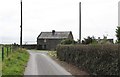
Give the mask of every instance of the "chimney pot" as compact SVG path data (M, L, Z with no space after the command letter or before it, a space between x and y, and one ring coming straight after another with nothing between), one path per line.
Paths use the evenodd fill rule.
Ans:
M52 30L52 35L56 34L55 33L55 30Z

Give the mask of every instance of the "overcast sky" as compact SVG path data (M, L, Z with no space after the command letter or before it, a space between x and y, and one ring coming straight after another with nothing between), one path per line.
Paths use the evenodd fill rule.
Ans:
M96 38L100 37L103 38L103 35L108 35L108 38L112 38L116 39L115 32L115 30L118 25L118 1L120 1L120 0L23 0L23 44L26 43L30 44L31 43L36 43L37 37L42 31L50 31L54 30L59 31L72 31L74 38L76 41L79 37L79 2L83 3L82 4L82 19L81 17L82 23L82 39L87 37L88 36L95 36ZM0 43L7 43L11 44L15 42L19 44L20 32L20 0L0 0Z

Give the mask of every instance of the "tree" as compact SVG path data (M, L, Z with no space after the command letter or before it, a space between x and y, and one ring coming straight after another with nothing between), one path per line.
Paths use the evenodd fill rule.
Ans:
M82 39L82 44L96 44L97 42L97 41L94 36L90 37L89 35L86 39L85 37L83 41Z
M117 43L120 43L120 27L117 27L116 31Z

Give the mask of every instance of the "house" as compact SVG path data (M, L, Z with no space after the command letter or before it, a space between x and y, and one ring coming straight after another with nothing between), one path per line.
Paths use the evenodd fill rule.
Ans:
M103 39L100 39L100 37L98 37L97 42L100 44L113 44L113 42L114 44L113 39L106 39L108 38L104 36Z
M73 39L73 36L71 31L58 31L52 30L52 32L41 32L39 36L37 38L37 49L45 49L49 50L56 49L56 47L59 43L60 45L60 42L64 39Z

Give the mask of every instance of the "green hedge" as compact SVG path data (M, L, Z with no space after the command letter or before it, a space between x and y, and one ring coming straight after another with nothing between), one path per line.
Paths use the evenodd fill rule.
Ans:
M120 45L59 45L57 48L57 55L60 60L65 61L69 63L73 64L80 68L80 69L87 70L87 72L91 75L118 75L120 72L119 73L118 60L120 59L119 55L120 49L117 48L120 48Z

